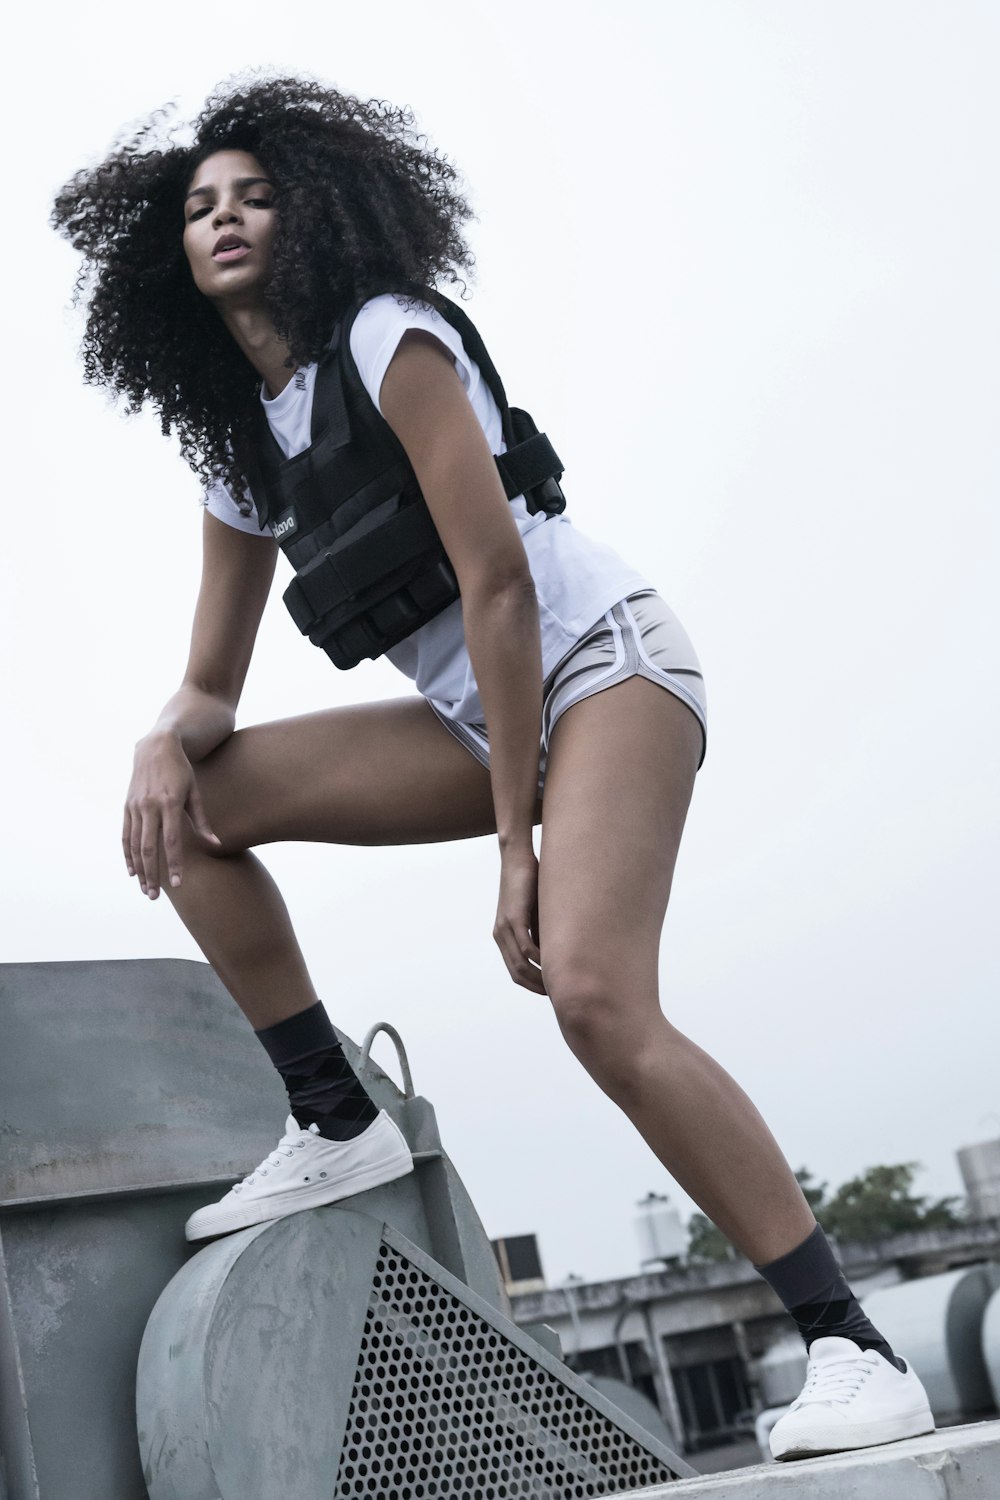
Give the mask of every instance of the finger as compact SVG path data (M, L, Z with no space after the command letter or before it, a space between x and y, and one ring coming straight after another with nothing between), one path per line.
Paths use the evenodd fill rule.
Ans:
M131 855L133 867L144 895L146 891L146 879L142 861L141 845L142 817L140 810L136 809L131 812Z
M520 960L522 972L526 971L536 977L540 977L541 954L527 926L519 928L513 926L512 935ZM544 987L541 992L544 993Z
M515 982L520 986L539 996L545 996L547 993L539 971L530 965L524 964L519 972L515 977Z
M212 843L221 847L221 841L212 829L207 816L197 785L193 785L188 801L188 810L193 828L198 834Z
M128 873L130 877L134 877L136 873L132 853L132 821L130 809L126 806L124 814L122 834L122 840L123 852Z
M144 807L141 843L142 862L146 881L146 893L151 900L155 900L159 893L159 850L160 818L159 809L154 803Z
M171 887L179 887L182 879L183 849L181 819L181 808L175 801L164 806L163 813L162 838L165 857L167 878Z
M514 982L534 993L542 995L546 993L540 970L531 963L522 952L512 928L508 926L499 929L495 934L503 959Z
M527 973L530 977L530 986L536 993L547 995L547 990L539 963L525 955L523 960Z
M498 925L499 930L505 930L509 935L509 940L523 958L536 966L540 966L541 962L540 950L536 942L531 921L518 916L499 920Z
M540 966L541 962L540 950L530 929L524 927L519 936L519 948L523 955L534 965Z

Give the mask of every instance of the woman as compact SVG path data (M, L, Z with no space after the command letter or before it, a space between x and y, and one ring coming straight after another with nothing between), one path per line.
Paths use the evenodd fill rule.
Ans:
M209 99L187 146L157 139L157 121L62 191L53 215L93 272L83 355L87 378L155 408L206 485L203 576L185 679L137 750L122 834L127 867L151 900L163 890L257 1033L287 1086L291 1112L275 1152L219 1202L195 1213L186 1232L196 1240L346 1196L411 1169L406 1143L353 1075L311 982L279 892L250 849L279 839L386 845L497 834L502 859L495 936L513 982L550 999L565 1040L599 1086L624 1111L674 1178L774 1287L811 1349L806 1391L771 1433L775 1456L790 1457L899 1439L934 1427L921 1384L863 1314L768 1126L731 1076L661 1014L657 989L658 945L679 842L705 739L705 703L698 661L683 629L643 576L564 521L506 493L495 461L510 431L500 392L471 353L434 287L472 264L460 230L469 213L449 163L413 133L408 114L298 79L232 85ZM339 357L428 511L459 593L386 652L417 684L418 696L235 730L236 710L277 557L275 534L298 524L294 515L262 528L247 478L274 437L282 464L313 450L315 381L333 332L346 330ZM544 826L540 861L531 842L536 821Z

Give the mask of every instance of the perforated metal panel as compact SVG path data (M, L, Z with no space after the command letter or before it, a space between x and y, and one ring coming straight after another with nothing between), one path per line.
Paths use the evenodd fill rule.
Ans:
M515 1497L549 1497L560 1500L609 1495L676 1478L663 1462L396 1250L383 1241L375 1269L361 1351L350 1403L335 1496L340 1500L447 1500L511 1500Z

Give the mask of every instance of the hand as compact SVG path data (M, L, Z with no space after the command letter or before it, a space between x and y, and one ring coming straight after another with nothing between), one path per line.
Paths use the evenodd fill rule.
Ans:
M502 854L500 890L494 936L510 974L515 983L539 995L547 994L540 969L541 957L538 941L537 889L538 879L538 862L531 850L523 852Z
M155 735L140 741L136 748L134 769L126 801L122 839L125 860L130 876L138 876L143 893L153 900L158 897L160 885L160 841L162 836L171 887L180 886L182 877L182 819L187 816L197 835L216 847L221 847L221 842L210 827L201 800L193 768L176 735Z

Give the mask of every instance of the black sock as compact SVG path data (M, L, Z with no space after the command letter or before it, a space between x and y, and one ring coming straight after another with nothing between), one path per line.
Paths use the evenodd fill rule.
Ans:
M377 1118L378 1110L349 1064L322 1003L318 1001L307 1009L255 1033L282 1077L288 1092L291 1113L304 1129L315 1122L321 1135L331 1140L346 1140L357 1136Z
M863 1349L875 1349L900 1371L905 1373L906 1363L894 1354L890 1346L866 1316L847 1282L821 1226L817 1223L805 1242L773 1261L755 1268L772 1287L796 1323L808 1349L818 1337L834 1335L851 1339Z

